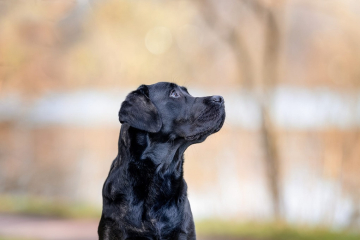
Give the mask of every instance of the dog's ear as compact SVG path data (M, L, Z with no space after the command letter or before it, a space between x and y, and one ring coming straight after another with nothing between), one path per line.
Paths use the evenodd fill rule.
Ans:
M141 85L138 89L132 92L127 96L125 101L121 105L119 113L119 121L122 123L128 123L132 127L145 131L154 133L160 131L162 124L158 111L156 107L152 102L149 97L149 91L147 85Z

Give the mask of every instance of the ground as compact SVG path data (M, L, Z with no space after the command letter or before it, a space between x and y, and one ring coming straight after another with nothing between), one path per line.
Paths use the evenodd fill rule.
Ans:
M35 240L39 239L50 240L97 240L97 230L98 220L79 220L43 217L16 215L12 215L0 214L0 240L16 240L20 239L23 240L28 239ZM239 240L239 238L226 239L224 238L203 238L199 237L198 240Z

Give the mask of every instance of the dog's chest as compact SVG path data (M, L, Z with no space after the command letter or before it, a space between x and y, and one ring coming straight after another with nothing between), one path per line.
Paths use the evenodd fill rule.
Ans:
M127 224L125 225L131 226L126 230L132 233L142 234L152 236L156 239L162 239L166 236L170 236L177 231L183 220L182 212L176 205L172 205L168 203L162 207L151 208L142 204L136 206L132 206L128 208L129 210L124 218ZM120 224L120 228L124 228L124 225Z

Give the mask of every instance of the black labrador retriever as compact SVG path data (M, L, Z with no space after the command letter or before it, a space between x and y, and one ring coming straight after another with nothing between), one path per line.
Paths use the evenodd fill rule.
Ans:
M103 210L98 229L99 239L104 240L191 240L196 239L194 222L187 195L187 185L183 177L184 152L191 144L203 142L209 135L220 130L225 120L224 99L220 96L198 97L192 97L185 87L180 87L173 83L161 82L151 85L143 85L128 95L122 104L119 113L119 119L122 124L118 145L118 154L113 162L108 176L103 186Z

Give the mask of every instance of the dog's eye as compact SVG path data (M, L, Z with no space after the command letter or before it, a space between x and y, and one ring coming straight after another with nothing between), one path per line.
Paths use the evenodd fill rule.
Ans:
M174 98L178 98L181 96L174 90L173 89L170 93L170 97Z

